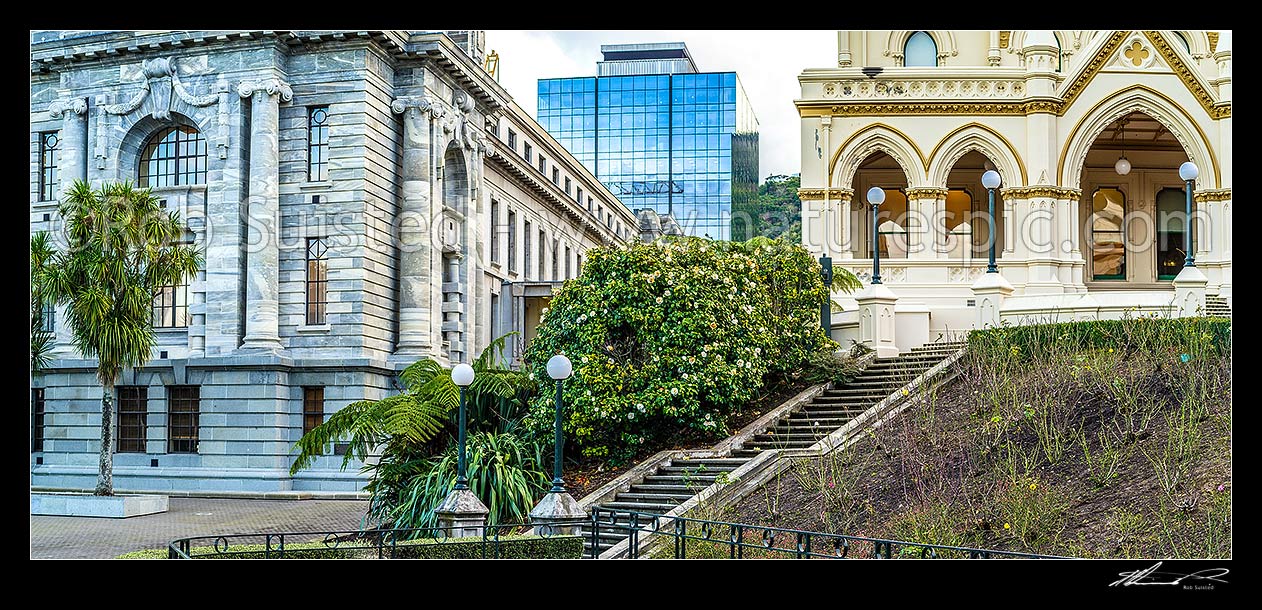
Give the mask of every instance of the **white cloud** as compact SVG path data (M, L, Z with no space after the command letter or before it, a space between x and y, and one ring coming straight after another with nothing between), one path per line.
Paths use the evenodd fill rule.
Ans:
M834 66L836 47L836 31L720 31L714 30L558 31L491 30L487 36L487 47L500 53L500 82L520 106L534 115L537 102L537 80L541 78L595 76L600 44L684 41L699 69L706 72L737 71L760 125L760 176L800 172L800 123L793 101L801 94L797 76L804 68Z

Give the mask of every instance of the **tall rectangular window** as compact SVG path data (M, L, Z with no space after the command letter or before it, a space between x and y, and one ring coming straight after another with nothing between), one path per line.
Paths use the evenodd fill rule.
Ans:
M538 159L538 169L541 174L546 174L546 166L547 162L546 158L541 154Z
M508 212L508 242L507 246L508 252L508 267L510 272L516 271L516 258L517 260L516 239L517 230L516 221L516 214L511 208Z
M517 148L517 134L512 130L508 128L508 140L507 142L510 149L516 152Z
M490 254L492 262L500 262L499 247L498 223L499 211L499 202L492 198L490 208Z
M168 453L197 453L199 448L199 386L167 386L168 416Z
M571 254L571 249L567 244L564 251L565 253L565 278L569 279L573 277L572 273Z
M545 280L545 264L546 236L544 230L540 228L538 235L538 272L537 279L541 280Z
M55 332L56 327L55 322L55 309L52 303L44 303L41 308L40 315L40 330L44 332L51 333Z
M328 155L329 151L328 106L313 106L308 108L308 152L309 172L308 181L328 181Z
M589 213L593 211L593 208L594 202L593 198L589 196L587 200L587 209Z
M581 252L576 254L576 269L579 274L581 274L583 263L583 257Z
M560 186L560 178L559 169L553 166L552 173L552 182L556 185Z
M564 189L567 196L571 194L571 188L572 184L571 182L571 178L565 176L564 181ZM555 169L554 172L555 175Z
M560 247L559 240L553 240L552 245L552 262L551 279L556 280L564 279L559 275L559 259Z
M139 386L117 386L118 403L117 412L118 419L117 424L117 451L121 453L146 453L147 419L147 387Z
M500 322L499 312L500 306L500 296L491 292L489 300L489 313L490 317L488 326L490 330L490 339L493 340L499 337L502 332L499 322Z
M154 296L152 303L152 325L156 328L181 328L187 326L188 312L188 284L182 284L175 286L163 286L158 289Z
M32 388L31 403L31 453L42 452L44 448L45 420L44 388Z
M581 204L583 200L584 193L582 187L577 187L576 190L575 201Z
M523 260L524 265L523 270L523 274L528 277L529 273L533 271L532 264L532 238L531 223L525 220L523 233L524 237Z
M319 325L327 323L327 257L326 239L322 237L307 238L306 259L306 325Z
M324 420L324 386L317 386L315 387L303 387L303 434L305 435L310 432L316 427L322 424Z
M524 143L523 156L524 160L529 164L532 160L533 154L533 150L532 145L528 143Z
M59 154L59 132L55 131L39 133L40 179L39 200L44 201L57 199L59 184L59 172L58 168Z

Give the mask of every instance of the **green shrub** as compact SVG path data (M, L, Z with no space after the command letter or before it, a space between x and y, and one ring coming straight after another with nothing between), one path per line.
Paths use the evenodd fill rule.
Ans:
M482 538L476 538L456 539L440 542L425 540L399 542L393 546L384 546L386 557L410 559L476 559L484 557L494 558L495 540L488 538L484 546ZM582 557L584 539L580 536L564 536L544 537L529 535L501 536L499 543L500 558L532 559L573 559ZM342 547L330 548L321 542L285 544L285 557L271 557L277 559L360 559L378 557L376 548L345 548L351 546L368 546L362 542L344 542ZM216 553L213 546L191 548L189 553L192 558L219 559L264 559L265 544L234 545L226 553ZM135 551L119 555L117 559L164 559L170 556L167 548ZM279 553L274 544L272 553Z
M688 428L713 437L727 432L727 419L757 396L765 376L796 370L818 349L837 346L825 337L818 324L819 306L825 295L818 262L801 246L760 238L743 243L715 242L696 237L592 251L580 277L566 282L545 311L536 335L525 355L534 379L546 380L546 361L559 352L571 357L576 373L563 387L568 413L563 422L568 437L585 455L618 464L635 455L644 445L675 436ZM550 433L554 416L553 392L544 391L534 398L527 425L539 433ZM843 288L850 276L837 274Z
M527 522L530 509L549 487L551 479L545 471L541 446L532 440L522 438L511 432L498 433L478 431L467 436L467 474L470 488L490 511L487 518L488 525ZM384 526L396 528L428 528L438 525L435 510L455 485L458 462L458 443L450 442L444 452L434 457L406 458L398 461L392 456L384 456L373 487L374 496L369 514Z

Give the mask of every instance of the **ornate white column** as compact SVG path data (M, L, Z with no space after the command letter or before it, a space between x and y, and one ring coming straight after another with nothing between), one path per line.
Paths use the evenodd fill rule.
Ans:
M433 333L431 316L433 249L429 234L435 219L432 208L430 167L431 149L429 120L426 116L431 107L430 101L422 95L396 98L391 105L391 111L402 116L403 126L402 199L399 219L400 277L399 333L395 354L412 356L427 355L433 348L431 339Z
M947 258L946 253L941 251L945 240L945 199L948 189L937 187L920 187L907 189L909 213L906 229L908 233L908 259L932 259Z
M59 164L61 174L59 199L63 198L73 185L75 180L86 180L87 160L87 101L84 96L67 99L62 99L52 102L49 113L53 119L60 118L63 123L60 131Z
M279 234L278 157L279 102L293 100L290 86L276 78L265 79L243 82L238 87L239 96L252 100L251 109L246 254L247 263L245 329L243 348L277 351L282 349L278 331L278 250Z

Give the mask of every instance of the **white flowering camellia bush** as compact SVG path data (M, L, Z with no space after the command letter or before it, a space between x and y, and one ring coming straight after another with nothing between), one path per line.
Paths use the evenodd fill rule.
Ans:
M567 439L587 456L620 465L648 444L658 444L690 429L712 437L727 433L727 420L757 397L767 375L797 370L816 350L834 346L819 326L819 307L825 295L818 261L799 245L759 238L746 242L715 242L698 237L592 250L580 276L566 283L543 314L538 332L526 352L527 365L543 391L534 397L526 425L543 434L552 432L555 400L544 365L553 354L565 353L574 363L574 376L565 382L563 424ZM844 272L833 280L845 289L853 289L859 282Z

